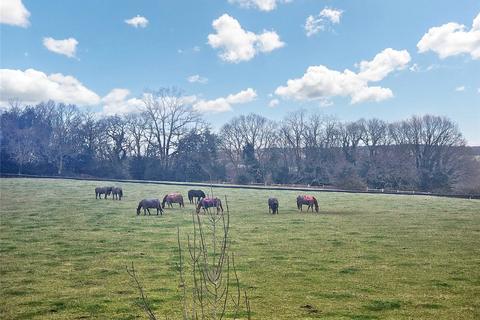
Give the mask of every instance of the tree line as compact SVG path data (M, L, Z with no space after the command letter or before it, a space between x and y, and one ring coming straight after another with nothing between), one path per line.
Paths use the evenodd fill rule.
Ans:
M143 95L143 108L127 115L103 116L82 110L75 106L51 101L27 107L15 102L1 114L1 172L6 173L18 173L48 175L72 175L109 178L185 181L223 181L239 183L326 185L352 189L379 188L401 190L480 193L480 163L466 143L456 124L448 118L431 115L417 116L391 123L375 118L343 123L332 117L301 110L289 114L281 121L273 121L255 113L234 117L215 132L202 116L191 107L180 91L168 87Z

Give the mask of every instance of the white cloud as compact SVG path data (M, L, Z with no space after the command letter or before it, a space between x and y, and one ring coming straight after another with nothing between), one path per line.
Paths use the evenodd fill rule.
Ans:
M137 15L138 16L132 17L134 18L124 20L124 22L136 28L141 27L139 28L144 28L148 25L149 21L145 17Z
M75 57L76 52L76 48L78 44L77 40L73 38L70 38L62 40L56 40L50 37L47 37L43 39L43 45L50 51L70 57L70 58Z
M187 79L188 82L193 83L197 83L204 84L208 83L208 78L200 76L201 75L196 74L195 75L189 76Z
M23 28L29 27L30 23L28 19L31 13L26 9L21 0L2 0L0 3L0 23L16 26L25 27Z
M236 3L245 8L255 8L261 11L271 11L275 9L276 9L278 3L287 3L293 1L291 0L228 0L230 4L231 3L234 4Z
M470 54L473 59L480 59L480 12L473 21L472 27L469 31L465 25L452 22L436 27L431 27L428 31L417 44L417 47L420 53L431 51L435 52L442 59L452 56L462 54Z
M274 99L270 100L268 107L269 106L270 108L274 108L275 107L279 104L279 100L277 99Z
M103 109L102 113L107 115L124 114L135 112L137 112L141 109L144 104L142 100L137 98L133 98L127 99L130 94L130 90L119 88L115 88L109 92L106 96L102 98Z
M321 18L315 17L311 15L307 17L304 27L307 36L309 37L325 29L325 27L323 23L324 20Z
M226 97L222 97L212 100L199 100L193 104L193 109L200 112L208 112L217 113L224 112L232 110L232 105L237 104L242 104L250 102L254 100L257 96L256 92L252 88L248 88L235 94L231 94Z
M331 8L326 7L320 12L320 16L328 19L329 20L334 24L338 24L340 21L341 16L343 12L342 10Z
M17 99L26 104L33 104L49 100L71 104L88 105L95 105L99 103L100 99L96 93L85 87L82 83L72 76L68 76L58 73L47 75L43 72L32 69L23 70L0 69L0 103L5 104L11 99Z
M322 65L309 67L306 72L301 78L288 80L286 86L281 86L276 89L275 94L285 98L290 98L298 100L324 100L334 96L348 96L351 100L351 104L354 104L366 101L381 101L393 97L393 93L390 89L377 86L369 86L369 82L378 82L394 71L404 69L410 61L410 54L405 50L399 51L387 48L375 56L373 60L369 61L363 61L358 64L360 69L358 73L346 69L342 72L330 69Z
M208 35L208 42L213 49L221 48L222 52L219 54L220 58L226 61L236 63L243 61L247 61L251 59L260 52L270 52L285 45L280 39L277 33L273 31L265 31L259 35L249 31L244 30L236 19L226 14L225 14L213 21L212 25L217 33Z
M309 37L318 33L325 30L329 26L332 24L336 24L340 23L340 21L343 11L338 9L331 8L325 7L319 14L314 16L312 15L308 16L305 22L304 28L308 37Z
M455 88L455 91L458 92L462 92L466 90L465 86L459 86Z

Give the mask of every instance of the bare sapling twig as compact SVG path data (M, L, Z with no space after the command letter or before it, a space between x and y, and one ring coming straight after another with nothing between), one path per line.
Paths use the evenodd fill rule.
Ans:
M126 265L126 270L128 274L134 281L137 288L138 289L141 300L141 302L137 302L137 305L143 309L146 313L148 316L150 320L155 320L157 319L155 315L151 309L146 295L136 273L133 262L132 262L130 270Z
M192 213L193 234L187 236L186 260L180 237L180 230L177 226L177 240L179 259L178 267L179 273L179 287L182 293L182 316L184 320L219 320L224 319L227 313L231 313L234 319L238 319L242 306L242 292L235 262L234 254L230 252L230 215L227 197L225 195L226 214L209 213L205 216ZM150 306L146 295L133 266L126 271L134 281L140 296L140 300L137 304L144 310L150 320L157 320ZM243 307L249 319L251 319L250 303L246 292L244 289Z

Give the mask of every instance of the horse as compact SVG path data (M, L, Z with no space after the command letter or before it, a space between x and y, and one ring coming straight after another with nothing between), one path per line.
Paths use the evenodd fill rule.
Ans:
M183 196L179 193L170 193L172 194L167 194L163 199L162 204L162 208L165 208L165 203L167 203L169 207L173 207L172 203L179 203L180 208L181 207L185 207L184 206Z
M121 187L113 187L112 190L112 199L114 200L116 199L121 200L121 199L123 196L123 191Z
M96 187L95 189L96 199L100 198L101 200L101 195L104 194L104 199L107 199L107 197L112 191L113 187Z
M188 193L188 197L190 204L194 204L193 203L197 204L200 200L201 198L205 198L206 197L205 193L201 190L189 190Z
M301 211L303 211L303 205L307 205L307 213L309 209L312 209L312 213L313 211L313 207L315 207L315 211L318 213L319 212L319 208L317 199L314 197L310 195L299 195L297 198L297 208Z
M208 208L213 207L215 207L217 210L217 214L219 214L220 210L223 214L223 209L221 201L219 198L202 198L198 203L196 208L196 212L197 214L199 213L201 208L203 208L203 211L206 212Z
M278 214L279 203L277 198L269 198L268 201L269 213L276 214Z
M163 210L159 199L144 199L139 202L136 213L137 213L138 216L140 214L140 210L142 207L144 211L144 215L146 215L147 210L148 212L149 216L150 214L149 208L156 208L157 210L157 215L158 215L160 211L160 214L163 215Z

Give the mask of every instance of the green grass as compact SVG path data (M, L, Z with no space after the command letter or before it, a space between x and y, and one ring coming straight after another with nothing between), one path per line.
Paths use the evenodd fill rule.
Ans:
M217 195L228 195L231 212L231 237L242 288L248 289L254 319L480 319L480 201L431 197L330 193L318 193L321 214L297 213L295 202L297 192L236 189L215 189ZM83 181L36 179L1 179L0 272L0 319L136 319L145 317L135 304L137 294L125 270L125 265L134 262L160 320L165 315L175 319L181 317L181 292L178 287L176 229L179 225L184 240L191 229L192 206L187 204L185 209L169 209L164 216L136 216L135 211L139 199L146 197L160 197L168 191L179 191L185 194L189 187L121 183L126 197L123 201L94 200L94 187L103 183ZM269 194L278 197L280 202L280 215L268 215L266 203Z

